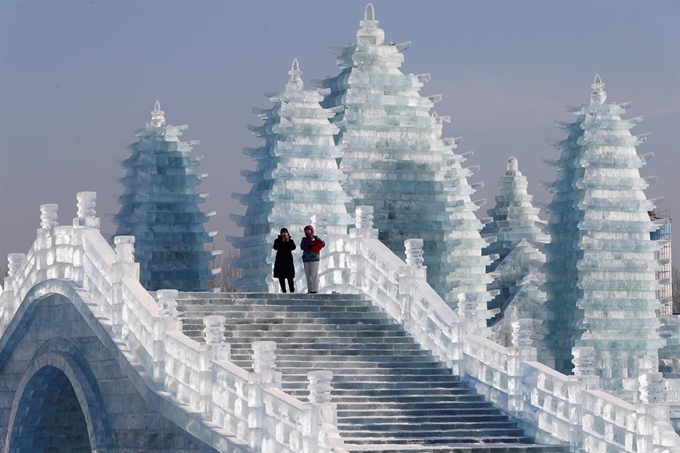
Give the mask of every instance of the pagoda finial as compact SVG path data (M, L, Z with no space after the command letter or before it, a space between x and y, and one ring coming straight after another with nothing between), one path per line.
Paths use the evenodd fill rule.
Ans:
M370 21L374 21L375 19L375 11L374 7L372 3L368 3L365 8L365 11L364 20Z
M598 72L594 78L594 82L590 85L593 90L591 94L591 104L603 104L606 99L606 93L604 90L605 85L603 82Z
M151 124L156 127L161 127L165 125L165 118L164 114L165 112L161 109L159 100L156 100L154 106L154 110L151 112L152 116Z
M508 158L506 175L521 175L518 168L518 161L516 157L512 156Z
M297 58L294 58L292 64L291 69L288 73L290 76L287 86L299 91L303 89L303 82L301 78L302 72L299 68L299 63Z

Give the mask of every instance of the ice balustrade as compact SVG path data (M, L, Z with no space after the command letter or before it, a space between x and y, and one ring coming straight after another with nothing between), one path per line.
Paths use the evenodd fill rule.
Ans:
M158 390L168 392L225 435L235 435L257 452L344 452L343 442L337 431L335 405L330 403L332 375L324 371L310 371L310 402L303 402L280 391L280 374L275 371L275 343L255 342L253 372L246 371L229 361L229 345L224 341L222 317L206 317L205 343L198 343L183 334L174 299L176 290L157 291L157 300L138 283L139 264L133 262L133 237L118 237L115 252L100 235L94 211L80 212L72 227L56 225L56 207L47 208L37 238L27 254L11 254L5 290L0 295L0 334L4 332L31 287L47 279L69 279L84 290L91 308L102 313L101 322L110 324L113 337L121 338L156 384ZM419 239L407 240L407 265L377 240L377 230L372 228L372 209L358 206L356 227L347 236L329 237L336 258L322 260L323 275L340 287L350 285L365 293L406 328L418 342L470 382L482 394L516 418L520 425L540 442L567 443L579 451L654 452L680 453L680 438L669 422L669 403L679 392L673 380L663 380L660 373L646 373L640 377L640 403L631 404L598 390L599 378L593 374L593 348L574 348L574 376L566 376L535 361L536 350L530 346L531 323L521 319L513 323L513 347L506 348L477 335L426 283ZM86 197L92 205L95 195L79 193L79 200Z
M134 262L134 236L121 236L114 238L115 250L111 248L98 230L99 222L94 208L96 193L81 191L78 195L78 218L74 219L73 226L58 226L56 205L42 205L41 227L31 248L26 254L9 254L9 275L0 294L0 337L4 334L22 302L35 285L53 279L69 280L77 287L85 303L104 326L110 328L111 335L122 342L130 352L122 351L134 365L130 369L149 376L156 387L151 389L165 397L169 395L187 406L184 410L203 419L209 427L224 437L236 436L245 445L231 446L242 452L250 451L304 453L346 453L336 427L336 406L330 402L330 378L327 372L310 372L310 402L304 403L280 390L280 373L275 373L272 352L276 345L254 344L255 355L254 372L247 372L229 361L229 346L224 340L224 318L220 316L205 317L205 343L199 343L183 334L176 302L177 290L158 290L156 299L139 284L139 264Z

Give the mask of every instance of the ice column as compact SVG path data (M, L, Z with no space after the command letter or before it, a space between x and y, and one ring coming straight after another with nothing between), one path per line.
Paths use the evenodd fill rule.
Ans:
M403 257L403 244L406 239L420 238L424 239L425 263L428 269L428 283L455 309L459 293L465 293L480 312L480 325L488 316L486 304L490 298L486 286L491 280L485 274L485 266L491 261L480 253L486 244L478 234L482 226L474 212L482 202L473 202L469 197L476 191L467 181L476 168L462 168L465 157L452 153L460 138L442 138L442 127L451 119L431 111L435 103L442 99L440 95L420 96L419 91L430 78L429 74L403 74L399 69L404 60L403 52L411 44L386 42L384 32L378 25L373 6L368 4L356 35L356 43L338 50L337 64L341 74L315 83L329 90L323 103L325 107L339 109L332 122L342 125L335 140L346 148L339 167L348 177L342 184L354 201L353 205L366 205L374 208L375 227L380 231L379 239L397 255Z
M196 174L194 170L202 156L192 156L191 152L197 141L183 142L178 140L187 126L171 126L166 124L164 112L156 100L150 123L136 133L139 141L129 146L132 155L122 163L127 172L121 181L125 191L119 198L120 210L112 221L118 225L116 235L129 235L135 237L135 261L140 264L140 281L147 290L153 290L172 288L183 291L205 291L214 274L207 267L214 255L222 252L206 252L205 246L217 232L206 232L203 224L216 212L202 213L198 205L204 202L207 194L196 193L196 189L206 174Z
M272 246L282 227L286 227L298 247L294 252L297 268L302 270L300 244L305 224L309 224L312 216L325 222L325 233L329 235L346 234L348 225L353 223L345 205L351 200L339 184L345 177L338 168L337 160L342 154L333 139L339 128L329 122L337 110L322 109L323 90L303 90L302 73L296 58L289 73L289 80L282 92L266 94L274 105L271 109L253 109L263 122L262 126L248 126L254 135L261 139L259 148L246 148L243 152L257 162L257 170L241 172L253 186L248 194L233 194L246 208L246 214L229 216L244 230L243 236L227 238L240 253L240 257L234 265L242 270L242 276L233 282L240 291L277 291L278 283L272 278L272 264L275 257ZM298 272L295 286L299 292L307 286L302 274Z
M655 244L650 240L650 231L656 229L648 214L655 206L642 192L649 184L638 173L647 159L637 155L636 148L646 135L634 136L629 131L641 118L621 119L629 104L605 103L606 95L600 75L595 75L590 103L571 110L576 119L573 123L560 123L569 136L555 145L562 153L552 166L557 172L556 181L549 186L554 197L547 209L550 216L547 232L551 235L551 242L543 248L546 258L546 284L548 323L547 346L555 358L555 366L558 371L569 372L572 346L594 347L596 374L602 378L602 387L630 400L636 399L637 377L658 367L658 350L665 343L658 334L659 323L653 310L659 306L655 292L659 285L654 274L659 266L654 257Z

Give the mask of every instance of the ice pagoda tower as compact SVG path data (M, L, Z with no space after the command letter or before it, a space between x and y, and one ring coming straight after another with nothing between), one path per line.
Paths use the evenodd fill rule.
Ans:
M469 200L475 189L466 181L475 169L460 167L465 157L452 153L458 139L442 138L442 127L450 118L429 113L441 95L421 97L419 91L430 78L429 74L403 74L399 69L404 59L402 52L410 43L397 44L385 41L384 31L378 26L373 7L369 2L357 33L357 43L335 50L341 74L315 83L330 90L323 104L327 108L344 107L333 120L342 126L336 140L345 149L340 168L348 177L343 186L356 205L368 205L374 207L374 225L380 232L380 240L399 256L404 257L404 239L423 238L428 281L439 294L455 307L461 293L487 317L486 304L489 298L485 285L490 281L484 272L489 259L481 255L481 248L486 245L478 233L482 226L474 214L479 205Z
M506 174L499 179L499 195L495 197L496 203L495 208L487 210L492 220L484 226L481 232L483 238L496 238L483 251L484 255L494 256L494 260L487 268L487 272L493 272L494 280L489 289L499 291L489 304L489 309L499 309L500 313L490 320L490 325L502 318L506 308L523 286L522 282L531 274L536 274L535 268L541 265L545 260L534 244L544 244L548 242L548 236L540 229L546 225L538 217L539 209L532 205L532 196L527 193L528 183L527 178L519 171L517 158L513 156L508 159ZM514 253L512 252L521 244L521 249Z
M234 262L234 266L242 269L242 276L234 282L240 291L278 291L278 282L273 280L272 267L274 256L272 245L282 227L286 227L298 246L293 255L300 261L299 243L303 235L303 229L314 215L323 220L327 234L346 234L348 225L354 222L347 212L346 205L350 200L339 183L346 178L336 165L341 152L334 142L334 135L338 133L338 127L329 121L338 109L325 109L320 106L325 90L303 90L302 73L296 58L289 73L290 79L281 93L264 93L275 104L270 110L253 109L264 122L262 126L248 126L262 140L257 149L247 148L243 151L257 162L257 170L241 172L253 186L247 195L233 194L247 208L245 216L231 215L232 219L244 230L244 236L227 238L240 252L240 258ZM297 263L296 290L301 292L305 287L301 261Z
M113 220L118 226L115 235L131 235L135 237L135 261L140 263L140 281L147 290L172 289L183 291L205 291L216 272L209 270L208 264L218 252L205 251L205 246L217 232L207 233L203 225L215 212L205 214L201 212L198 205L203 202L207 194L198 194L195 189L206 175L196 175L194 170L202 156L194 156L190 154L197 141L183 142L178 140L187 126L167 126L164 114L157 100L152 115L151 122L137 132L139 141L129 146L132 155L121 164L127 172L121 181L125 191L119 198L120 210Z
M552 165L557 172L557 179L550 187L553 198L547 210L550 215L547 231L551 236L551 242L543 249L546 256L546 284L549 340L547 345L554 356L556 370L570 373L572 346L594 346L596 356L595 369L602 378L604 387L613 390L624 388L642 373L658 370L658 349L664 345L658 333L659 323L653 311L660 306L654 291L659 287L654 272L660 267L654 257L655 243L650 240L650 232L656 228L648 214L654 207L654 203L646 198L643 191L648 185L647 180L640 177L639 170L650 156L638 156L635 147L646 137L631 135L629 131L641 118L623 120L621 116L630 104L605 104L606 94L600 76L596 74L589 104L570 109L577 118L575 122L563 125L569 136L555 145L561 150L561 157Z

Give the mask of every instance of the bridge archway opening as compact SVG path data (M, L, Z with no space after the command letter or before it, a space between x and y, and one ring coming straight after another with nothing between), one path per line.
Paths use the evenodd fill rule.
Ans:
M53 366L44 366L31 377L21 396L12 428L12 439L9 452L61 453L92 453L86 419L74 389L66 374L61 370Z

